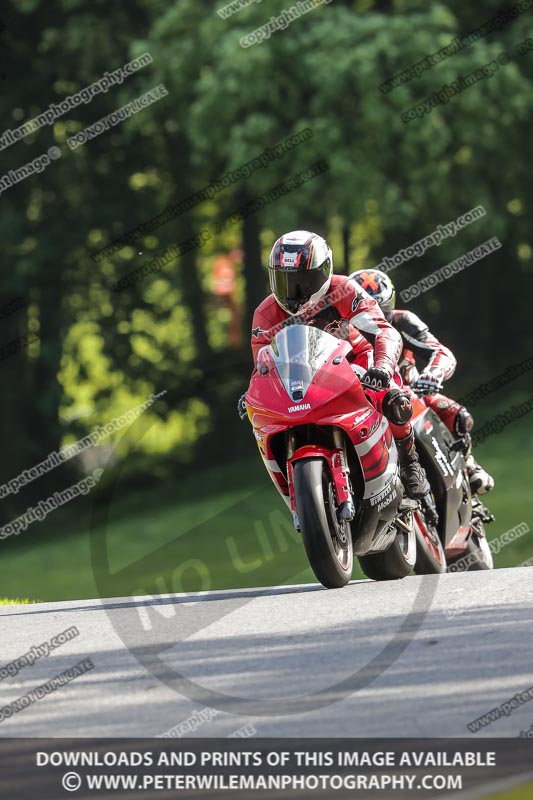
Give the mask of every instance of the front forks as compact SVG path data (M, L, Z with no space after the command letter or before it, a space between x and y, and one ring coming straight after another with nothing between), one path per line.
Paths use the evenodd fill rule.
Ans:
M354 519L356 511L353 501L353 489L351 484L345 440L340 430L334 430L333 435L334 443L342 458L344 474L347 488L349 494L346 500L339 504L339 511L341 519L346 522L350 522Z
M356 512L352 497L352 489L347 461L345 442L341 431L333 430L333 437L334 449L309 444L297 447L294 431L289 431L286 438L287 458L287 471L292 510L295 528L299 530L299 523L296 513L296 506L294 494L293 461L305 458L323 458L328 464L332 479L339 518L339 522L349 522L353 520Z

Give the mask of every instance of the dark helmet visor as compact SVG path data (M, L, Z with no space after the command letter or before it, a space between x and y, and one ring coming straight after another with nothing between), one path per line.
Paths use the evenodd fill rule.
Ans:
M304 303L324 285L328 278L328 274L321 269L303 270L287 270L275 269L269 268L271 290L282 305L289 307L294 307L294 303L300 305Z

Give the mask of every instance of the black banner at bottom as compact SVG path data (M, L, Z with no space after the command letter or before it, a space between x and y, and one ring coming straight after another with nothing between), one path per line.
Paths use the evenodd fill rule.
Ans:
M304 739L179 739L7 739L0 739L0 796L14 800L56 800L67 797L86 798L138 797L145 800L153 798L243 798L314 798L321 800L352 798L469 798L489 798L500 792L528 785L533 798L533 740L525 738L509 739Z

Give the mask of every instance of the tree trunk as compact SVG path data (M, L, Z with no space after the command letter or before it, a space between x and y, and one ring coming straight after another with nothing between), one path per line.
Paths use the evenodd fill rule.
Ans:
M213 352L208 339L205 297L198 272L197 257L197 250L191 250L183 255L179 262L179 268L182 276L183 300L190 310L194 339L197 350L197 361L201 364L208 363L213 356Z
M0 363L2 378L2 390L0 394L0 428L2 436L2 457L0 461L0 485L14 478L25 468L33 466L33 453L31 436L26 425L29 408L31 404L30 377L30 364L28 360L27 349L23 349L13 355L4 357ZM0 344L2 348L27 333L27 312L23 309L1 320L0 335ZM20 500L20 495L11 494L0 502L0 522L4 524L10 521L24 510ZM12 301L15 296L2 293L0 297L0 307Z
M344 223L342 227L342 242L343 250L344 272L345 274L349 274L351 271L350 258L350 226L348 223Z
M244 334L244 340L248 341L252 324L253 314L256 308L264 298L267 292L266 275L266 269L262 262L259 221L256 213L243 220L244 275L245 279L245 306L243 318ZM252 198L248 196L241 198L242 203L249 202Z

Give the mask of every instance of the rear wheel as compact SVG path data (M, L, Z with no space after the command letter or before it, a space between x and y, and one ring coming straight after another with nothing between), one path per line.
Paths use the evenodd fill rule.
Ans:
M368 578L378 581L402 579L407 576L414 568L416 559L417 548L416 535L413 525L408 531L403 528L397 528L397 534L391 546L384 552L359 557L359 561L363 571Z
M340 588L350 581L353 568L353 546L349 524L339 519L338 509L331 474L323 458L300 459L294 463L294 485L297 513L306 553L315 576L327 588Z
M417 556L414 570L417 575L429 574L436 574L446 572L447 565L445 553L436 528L428 523L424 515L419 511L415 511L413 515L413 519L417 541Z

